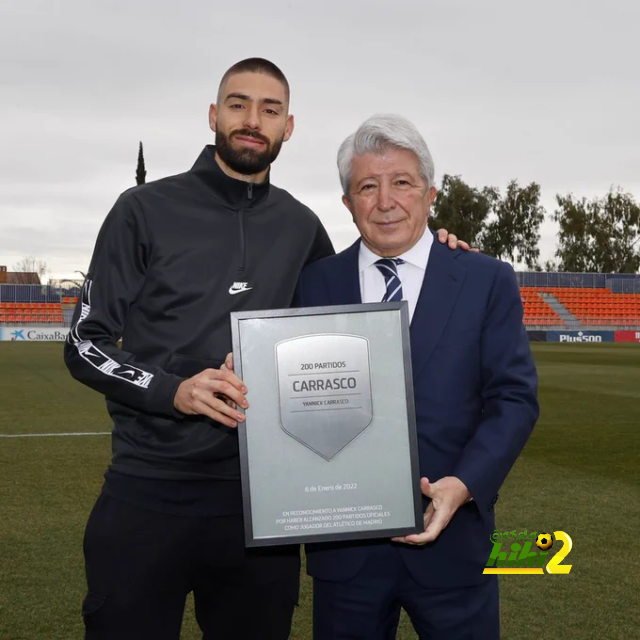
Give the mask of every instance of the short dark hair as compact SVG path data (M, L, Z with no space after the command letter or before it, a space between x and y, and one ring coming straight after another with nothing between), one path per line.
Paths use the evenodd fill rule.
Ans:
M273 77L282 83L285 89L286 100L289 101L290 95L290 91L289 84L284 74L275 64L268 60L256 57L243 60L236 63L227 70L221 80L218 91L218 101L220 98L220 93L227 80L233 75L246 72L261 73Z

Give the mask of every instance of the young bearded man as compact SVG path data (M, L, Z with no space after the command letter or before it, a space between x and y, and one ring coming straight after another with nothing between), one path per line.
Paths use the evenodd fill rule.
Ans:
M270 184L269 167L293 132L295 119L289 113L289 84L280 70L268 60L248 58L226 71L208 118L217 144L205 148L190 171L128 190L119 198L102 226L65 349L65 362L74 377L104 395L113 421L112 460L105 475L105 484L87 523L84 544L88 590L83 606L87 640L178 640L187 594L193 590L197 620L205 639L287 639L299 585L299 548L292 546L263 550L246 550L244 544L237 433L234 429L243 417L232 404L247 408L246 387L231 371L219 369L231 347L229 314L234 311L290 307L301 268L335 252L318 216L285 191Z

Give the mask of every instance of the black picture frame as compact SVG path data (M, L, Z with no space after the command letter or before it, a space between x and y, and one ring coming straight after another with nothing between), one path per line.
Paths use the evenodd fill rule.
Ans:
M389 538L424 532L422 497L420 486L420 478L411 355L408 306L405 300L401 302L375 303L236 312L231 313L232 342L234 358L234 369L237 376L242 379L244 366L240 333L240 324L245 320L275 320L279 318L327 315L334 315L397 311L400 324L401 343L404 372L407 419L406 425L409 445L409 460L413 498L413 508L414 522L410 527L384 529L296 534L266 538L258 538L254 536L251 481L250 479L248 449L252 424L260 420L247 416L246 421L238 426L243 507L246 547L254 547L381 538Z

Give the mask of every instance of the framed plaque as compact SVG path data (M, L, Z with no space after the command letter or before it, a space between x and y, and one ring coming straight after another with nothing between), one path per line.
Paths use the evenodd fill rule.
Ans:
M390 538L424 530L420 488L407 303L401 302L231 313L235 371L248 387L246 421L238 426L246 541L247 547L370 538Z

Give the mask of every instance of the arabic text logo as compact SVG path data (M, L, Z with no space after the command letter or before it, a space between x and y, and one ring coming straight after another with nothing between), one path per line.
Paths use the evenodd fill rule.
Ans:
M553 533L556 542L562 543L562 547L557 550L555 554L551 556L545 567L549 552L554 543L553 537L548 533L537 534L536 531L528 534L526 530L517 535L515 531L502 533L496 532L491 536L493 548L483 571L484 574L511 574L544 575L544 570L550 574L569 574L571 569L572 565L561 564L570 552L572 548L572 541L569 535L561 530ZM507 546L509 538L513 542ZM537 547L532 547L534 540Z

